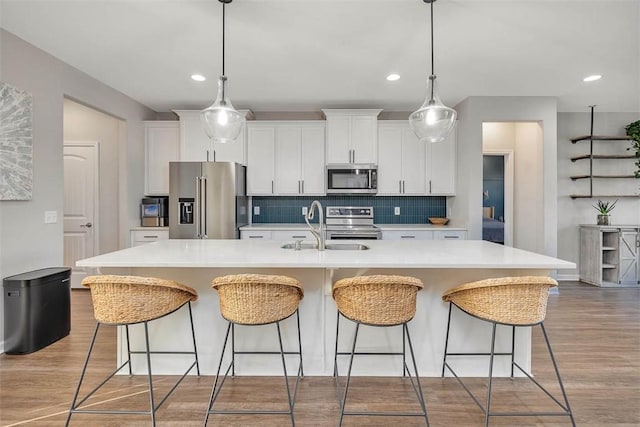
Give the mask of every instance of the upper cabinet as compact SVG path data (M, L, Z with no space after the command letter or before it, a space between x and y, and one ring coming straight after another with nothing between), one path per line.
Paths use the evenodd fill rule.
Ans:
M247 130L248 135L247 190L248 195L325 195L324 183L325 169L325 123L318 121L271 121L259 122L248 123Z
M212 143L202 127L199 110L173 110L180 118L180 161L231 161L246 165L246 127L242 129L240 134L234 143ZM239 110L247 119L251 119L253 116L250 110Z
M410 128L407 121L380 121L378 125L378 195L425 195L427 191L426 168L426 145L421 143Z
M179 160L179 136L180 130L178 121L144 121L145 135L145 195L169 195L169 162Z
M448 196L455 195L456 157L456 133L455 129L445 141L437 143L421 143L410 128L407 121L378 121L378 195L427 195Z
M326 119L327 132L326 153L326 160L327 164L346 163L377 163L377 117L382 110L378 109L350 110L336 109L323 109Z
M276 131L275 166L275 193L281 195L325 195L325 164L324 160L325 150L325 123L311 123L307 124L293 123L288 124L284 123L277 126Z
M426 170L427 178L427 190L429 195L438 195L451 196L456 194L456 174L457 132L457 125L446 140L442 142L426 144L427 154L427 166Z

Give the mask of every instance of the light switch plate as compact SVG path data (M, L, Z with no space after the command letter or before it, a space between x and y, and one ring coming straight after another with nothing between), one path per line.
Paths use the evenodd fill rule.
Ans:
M399 214L400 216L400 207L394 207L394 215L398 216Z
M253 214L256 215L260 215L260 207L258 206L254 206L253 209Z
M51 223L57 223L57 211L45 211L44 218L44 223L50 224Z

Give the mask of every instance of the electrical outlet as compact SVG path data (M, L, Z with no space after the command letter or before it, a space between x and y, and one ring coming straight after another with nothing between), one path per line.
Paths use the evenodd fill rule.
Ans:
M44 216L44 222L48 224L51 223L57 223L57 211L45 211Z
M398 216L399 214L400 216L400 207L394 207L394 215Z
M302 215L305 216L307 215L308 211L308 207L302 207Z
M254 205L253 210L254 215L260 215L260 208L259 206L255 206Z

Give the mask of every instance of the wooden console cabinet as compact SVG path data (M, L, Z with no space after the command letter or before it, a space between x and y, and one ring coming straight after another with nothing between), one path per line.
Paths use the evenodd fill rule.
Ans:
M593 285L607 287L640 286L640 225L612 225L608 226L588 225L580 225L580 280Z

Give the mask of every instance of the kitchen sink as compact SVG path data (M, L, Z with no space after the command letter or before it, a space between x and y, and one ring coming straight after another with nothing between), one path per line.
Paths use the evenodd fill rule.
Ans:
M325 245L325 250L368 250L369 248L368 246L361 244L347 244L343 243L339 244L330 243ZM298 247L300 250L311 249L317 249L317 244L301 243ZM296 249L296 243L289 243L281 246L282 249Z

